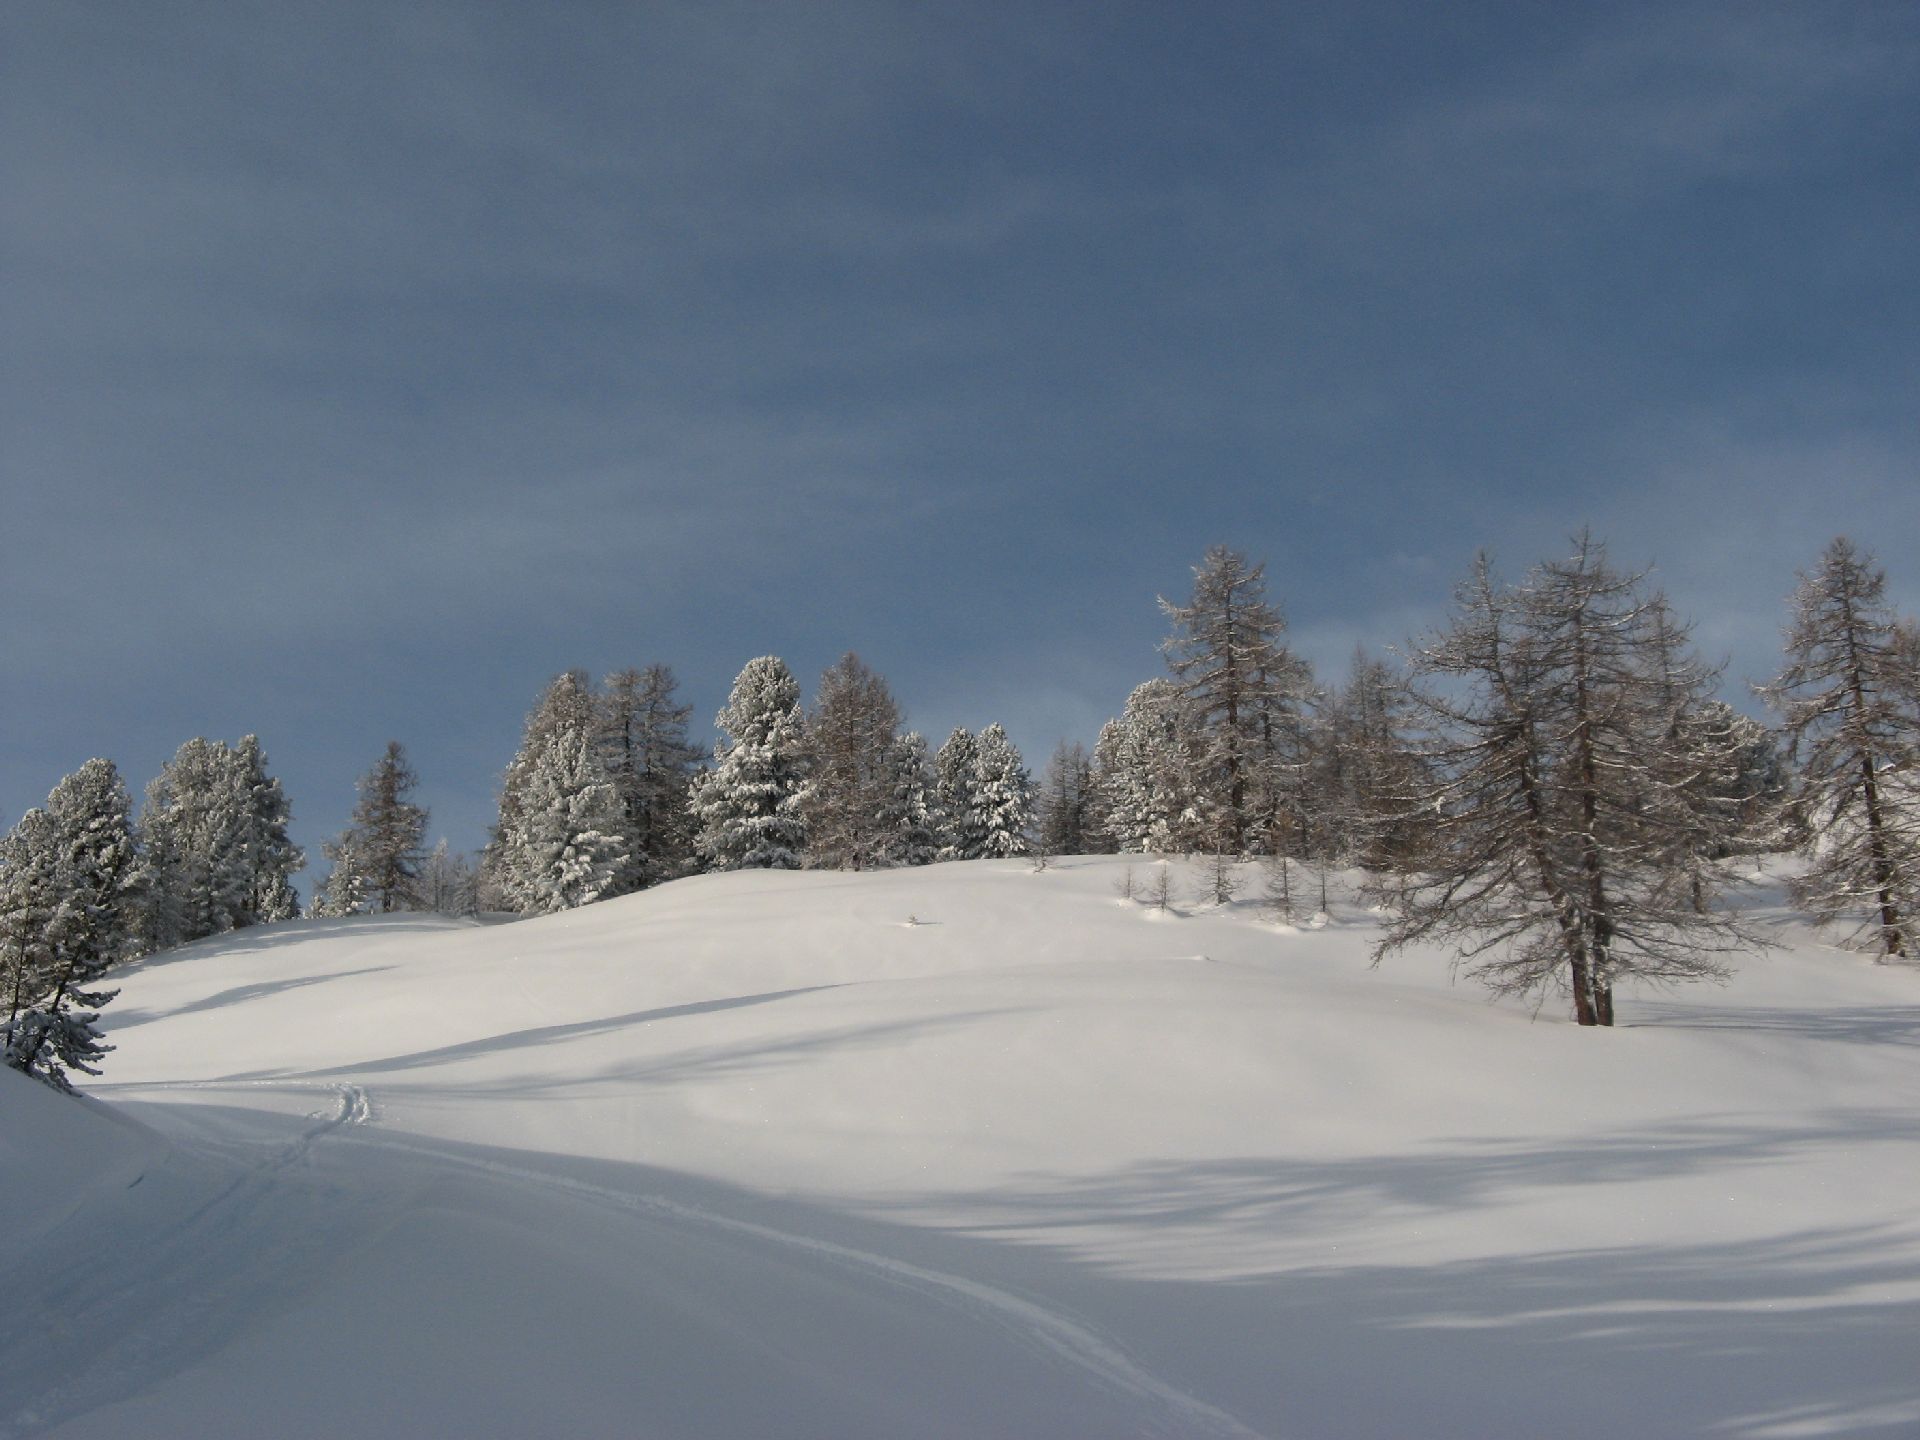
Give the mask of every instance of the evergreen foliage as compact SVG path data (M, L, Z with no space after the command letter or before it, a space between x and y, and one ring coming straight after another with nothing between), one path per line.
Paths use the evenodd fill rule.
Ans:
M145 880L136 849L127 793L112 762L96 758L55 786L44 810L31 810L0 845L0 996L6 1007L0 1050L6 1064L65 1091L71 1073L99 1074L97 1063L109 1049L95 1029L99 1011L116 993L94 988L105 971L137 953L139 903Z
M1019 752L1008 737L1002 725L996 722L986 727L976 740L974 799L981 832L980 853L987 858L1005 858L1028 853L1033 817L1032 781Z
M286 833L291 813L277 780L270 778L256 737L246 736L237 748L198 737L185 743L148 787L140 821L148 874L148 909L143 924L144 949L159 949L298 913L289 878L305 861Z
M800 869L806 845L805 805L807 774L806 738L798 683L780 658L767 655L748 662L736 679L728 703L715 720L725 737L715 747L713 767L695 789L691 804L699 825L698 848L713 868L725 870L756 868Z
M886 838L886 864L916 866L934 863L939 853L938 817L934 806L932 769L926 741L920 733L911 731L895 736L888 749L886 762L888 785L881 825Z
M985 857L987 841L986 823L978 790L980 770L977 738L965 727L955 727L934 757L934 807L938 823L939 846L938 857L941 861L970 860Z
M1158 678L1141 683L1129 696L1122 715L1103 729L1095 751L1095 766L1109 834L1120 851L1140 853L1191 853L1204 847L1210 831L1200 784L1205 742L1188 698L1173 682Z
M305 858L287 834L292 812L279 781L268 774L266 757L257 736L248 733L234 749L239 782L244 789L250 834L248 839L249 899L252 922L265 923L295 918L299 912L298 898L290 877L304 866Z
M598 718L585 673L575 670L555 677L528 718L520 747L504 775L498 822L483 858L484 880L507 908L523 913L551 913L608 896L630 853L627 813L598 757Z

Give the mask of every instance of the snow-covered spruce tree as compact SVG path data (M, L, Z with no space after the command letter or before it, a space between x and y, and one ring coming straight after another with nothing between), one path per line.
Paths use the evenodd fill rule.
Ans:
M676 702L677 679L669 666L654 663L643 670L625 669L608 676L598 700L597 753L620 798L631 852L612 888L612 894L629 893L688 872L693 857L693 837L688 800L691 779L702 753L688 738L687 723L693 707Z
M99 1009L117 993L93 988L105 971L135 954L137 905L144 877L136 852L127 793L112 762L96 758L60 782L49 795L43 818L17 831L0 862L9 871L15 858L24 860L29 894L23 915L10 898L0 904L8 919L32 920L37 907L41 930L37 944L9 934L7 952L32 962L6 978L7 1018L0 1045L6 1064L65 1091L70 1073L99 1074L96 1062L109 1050L95 1030Z
M815 868L862 870L890 864L900 825L891 812L896 784L894 743L901 713L884 680L850 651L823 673L806 727L808 788L800 811L806 830L808 866Z
M626 813L597 755L596 711L584 671L567 671L551 682L525 724L522 742L503 779L499 819L483 860L487 885L509 908L524 913L551 913L606 897L629 852Z
M1885 573L1844 536L1830 543L1814 570L1802 574L1786 639L1786 666L1764 693L1780 714L1799 779L1799 810L1809 833L1809 868L1794 884L1796 901L1823 922L1851 924L1850 940L1877 950L1885 961L1920 961L1920 669L1916 633L1893 613L1885 597Z
M956 727L934 756L934 807L940 844L938 858L943 861L981 859L986 853L986 831L978 793L979 757L977 738L966 727Z
M513 871L519 858L513 851L509 840L520 818L532 772L546 752L555 746L570 747L595 731L595 709L589 678L585 670L573 669L561 673L549 683L525 721L520 745L503 773L496 821L481 855L481 882L494 900L510 908L516 883Z
M895 736L888 749L886 760L888 785L882 817L886 864L916 866L933 863L938 856L939 842L933 796L933 778L927 743L920 733L911 731Z
M1028 853L1033 819L1033 784L1020 753L998 722L988 725L976 740L975 800L982 830L982 854L988 858L1005 858Z
M299 912L298 898L290 877L304 867L305 856L288 835L292 811L278 779L268 774L266 757L256 734L244 735L234 751L235 778L245 792L249 831L247 843L248 918L237 923L267 923L294 918Z
M1296 792L1289 768L1304 762L1291 741L1311 685L1306 666L1283 645L1284 620L1267 598L1263 567L1226 546L1214 546L1194 570L1194 591L1187 605L1159 600L1173 631L1162 647L1202 739L1194 778L1213 848L1236 854L1269 841L1269 833L1282 823L1283 798Z
M1129 696L1122 715L1104 727L1095 749L1096 773L1111 838L1121 851L1139 853L1190 853L1201 848L1209 832L1198 777L1204 743L1187 697L1170 681L1158 678L1141 683Z
M430 812L407 799L419 782L399 741L390 741L383 756L358 782L349 853L362 872L361 894L379 914L411 908L424 856L422 847Z
M148 949L166 948L254 923L256 919L254 846L257 839L253 793L233 751L225 743L196 738L184 743L147 789L140 823L150 876L146 942Z
M1038 787L1036 799L1036 849L1043 855L1072 855L1101 853L1100 839L1094 831L1098 822L1094 810L1094 779L1092 763L1083 744L1063 741L1055 748Z
M552 913L582 906L604 897L625 859L624 813L613 787L594 754L591 737L583 734L569 742L560 736L542 749L526 775L519 814L504 839L513 860L507 871L510 901L520 913Z
M15 1021L48 988L53 962L48 929L61 896L57 862L58 845L50 816L43 808L27 810L10 830L0 837L0 1000L7 1029L2 1037L10 1047Z
M695 789L691 802L698 825L698 850L713 868L725 870L761 868L799 869L805 849L806 738L798 684L784 661L767 655L748 662L734 682L728 703L715 719L725 738L716 744L713 767Z
M1608 566L1601 546L1582 535L1570 560L1541 565L1517 588L1497 585L1483 556L1457 594L1458 612L1451 626L1417 647L1415 674L1442 682L1409 691L1424 730L1422 782L1409 808L1435 817L1425 868L1386 891L1397 911L1374 955L1428 939L1452 943L1471 973L1499 992L1524 993L1555 986L1571 993L1575 1017L1581 1025L1612 1025L1614 985L1627 976L1669 981L1721 976L1720 954L1757 943L1724 914L1695 908L1689 867L1676 864L1676 844L1689 825L1687 780L1704 760L1675 739L1674 706L1703 698L1713 676L1677 649L1685 636L1652 620L1657 612L1639 576L1623 577Z
M367 866L356 851L356 833L350 829L322 844L322 853L330 864L329 872L316 888L307 911L309 918L333 918L362 913L369 907L366 884Z

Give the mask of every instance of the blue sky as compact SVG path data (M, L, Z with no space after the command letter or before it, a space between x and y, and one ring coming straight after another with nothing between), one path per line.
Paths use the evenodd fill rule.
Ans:
M98 4L21 0L0 16L0 636L0 817L10 819L93 753L115 757L137 788L186 737L260 733L310 847L344 823L355 779L394 737L413 755L439 834L477 846L526 709L552 672L664 661L679 671L700 739L744 660L778 652L808 684L844 649L858 649L930 735L1001 719L1038 767L1057 738L1086 739L1158 665L1156 593L1179 594L1209 543L1263 557L1298 646L1334 678L1357 641L1384 647L1435 621L1477 546L1517 572L1589 522L1623 563L1652 565L1736 686L1771 670L1793 571L1841 531L1877 550L1909 612L1920 592L1920 8L1888 4L1344 5Z

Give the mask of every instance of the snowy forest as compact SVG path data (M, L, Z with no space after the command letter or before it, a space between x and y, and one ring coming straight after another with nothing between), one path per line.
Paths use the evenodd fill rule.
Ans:
M1780 673L1754 690L1776 721L1763 725L1720 698L1724 680L1648 576L1616 569L1600 543L1581 535L1566 556L1505 579L1481 558L1457 588L1450 620L1390 658L1359 652L1343 684L1323 687L1294 651L1260 564L1223 545L1206 553L1186 600L1165 600L1164 673L1139 683L1091 745L1063 741L1036 779L1001 725L955 729L937 748L910 729L884 679L850 652L820 676L810 706L785 662L765 655L743 666L704 752L668 666L556 677L537 700L501 781L497 823L477 858L425 846L429 817L403 746L395 741L361 779L350 828L323 846L327 867L305 912L314 917L403 910L552 914L712 869L855 869L1106 852L1190 857L1194 902L1234 902L1250 862L1261 865L1260 903L1282 920L1322 907L1330 873L1357 887L1386 917L1375 960L1418 940L1447 942L1465 972L1499 992L1564 995L1580 1025L1610 1026L1617 983L1718 977L1729 953L1759 945L1718 901L1742 874L1732 857L1789 849L1805 856L1794 901L1885 961L1913 961L1920 938L1920 627L1888 605L1884 571L1848 539L1833 540L1793 592ZM287 835L291 809L255 735L231 743L192 738L150 783L137 812L113 762L90 759L0 838L0 975L5 1063L65 1089L71 1072L96 1074L106 1047L94 1029L114 967L195 939L300 915L292 878L306 860ZM1167 905L1168 869L1140 885L1131 898Z

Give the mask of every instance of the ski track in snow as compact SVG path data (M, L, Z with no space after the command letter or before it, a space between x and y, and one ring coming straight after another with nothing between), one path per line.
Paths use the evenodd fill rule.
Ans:
M857 1248L724 1216L657 1195L638 1195L568 1177L384 1139L379 1143L471 1170L515 1180L624 1210L770 1243L950 1305L957 1305L1029 1345L1068 1363L1112 1391L1127 1395L1162 1414L1150 1433L1189 1437L1229 1437L1233 1440L1264 1440L1263 1436L1228 1413L1159 1379L1128 1358L1117 1344L1084 1324L1011 1292L970 1279Z
M328 1246L325 1233L288 1225L273 1202L279 1176L308 1157L316 1142L346 1126L364 1126L372 1117L371 1101L361 1086L343 1083L323 1087L335 1099L331 1112L319 1112L293 1140L247 1165L227 1183L158 1230L140 1226L103 1244L76 1273L60 1272L65 1332L92 1336L91 1358L86 1375L64 1377L39 1391L23 1393L0 1379L0 1440L19 1440L141 1392L174 1372L243 1319L248 1298L279 1288L290 1263L318 1255ZM0 1346L13 1379L53 1371L32 1361L37 1335L0 1332ZM223 1160L257 1148L226 1141L168 1136L175 1151ZM245 1256L244 1267L222 1272L221 1263ZM163 1088L233 1088L198 1084ZM127 1189L148 1178L144 1171Z
M467 1171L498 1177L629 1213L770 1244L964 1311L1142 1407L1143 1434L1234 1440L1265 1440L1234 1416L1149 1373L1093 1327L1022 1296L979 1281L845 1245L719 1214L658 1195L640 1195L537 1169L508 1165L389 1136L367 1135L365 1143ZM0 1440L15 1440L140 1390L171 1371L170 1361L192 1346L202 1327L176 1325L150 1307L151 1296L189 1290L177 1307L211 1320L245 1289L245 1277L191 1294L203 1249L193 1232L211 1228L244 1204L249 1219L271 1191L274 1176L305 1158L320 1139L346 1126L366 1126L376 1114L372 1099L362 1086L343 1082L318 1087L293 1080L150 1082L125 1087L140 1090L323 1089L334 1096L334 1109L178 1223L154 1260L87 1307L75 1322L95 1334L97 1325L132 1339L134 1354L95 1373L83 1383L58 1387L0 1422ZM231 1156L237 1141L183 1144ZM156 1335L177 1335L173 1344L151 1339Z

